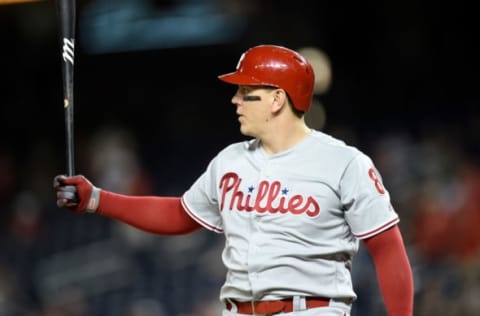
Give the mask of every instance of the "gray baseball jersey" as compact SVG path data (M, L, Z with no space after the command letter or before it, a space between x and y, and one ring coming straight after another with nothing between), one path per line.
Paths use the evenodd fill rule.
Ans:
M338 298L355 298L351 278L351 258L358 251L359 239L368 238L398 223L399 219L391 204L388 191L383 187L380 176L369 157L357 149L319 131L313 131L308 137L289 150L273 155L266 154L259 141L255 139L230 145L224 149L211 161L206 170L182 197L182 203L188 214L206 228L219 233L224 233L226 238L222 259L227 269L226 279L220 294L220 299L235 299L239 301L279 299L296 295Z

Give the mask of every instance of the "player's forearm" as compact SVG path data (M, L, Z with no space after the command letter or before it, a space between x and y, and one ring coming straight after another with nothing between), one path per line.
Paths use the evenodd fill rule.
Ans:
M142 230L157 234L170 235L186 234L194 231L202 227L190 217L184 210L178 197L135 196L128 196L102 190L100 193L100 202L97 211L101 215L118 220L138 228Z
M386 231L365 241L365 243L372 257L375 264L379 285L383 296L387 311L389 316L409 316L413 315L413 278L410 264L405 249L399 228L396 226Z

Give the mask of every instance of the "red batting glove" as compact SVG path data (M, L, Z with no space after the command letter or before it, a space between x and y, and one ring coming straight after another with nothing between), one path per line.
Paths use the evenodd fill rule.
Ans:
M58 175L54 178L54 182L53 186L56 192L57 199L56 203L58 207L67 209L79 213L88 212L92 213L96 211L99 205L100 189L95 187L91 182L81 175L69 177L62 175Z

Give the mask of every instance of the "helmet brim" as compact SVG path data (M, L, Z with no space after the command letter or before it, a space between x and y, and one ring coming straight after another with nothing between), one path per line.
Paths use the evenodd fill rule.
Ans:
M242 74L238 72L233 72L218 76L219 79L230 84L243 85L267 86L272 86L271 83L268 83L258 79L249 75Z

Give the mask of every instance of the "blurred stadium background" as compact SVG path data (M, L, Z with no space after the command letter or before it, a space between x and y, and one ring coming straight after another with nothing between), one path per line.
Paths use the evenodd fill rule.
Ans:
M77 170L105 189L130 194L181 195L198 176L215 153L230 142L241 140L230 99L233 89L217 80L216 75L233 70L242 51L251 46L267 42L301 50L321 70L312 112L307 118L311 126L343 139L370 155L375 160L399 214L415 275L416 315L480 315L480 122L479 61L477 12L465 1L443 3L431 1L345 2L332 1L238 0L84 0L78 2L75 71L75 129ZM2 3L0 20L0 315L57 316L88 316L218 315L217 297L224 271L219 258L223 238L207 231L175 238L154 236L97 216L75 215L56 208L52 182L54 175L65 172L63 99L57 17L54 1ZM354 280L358 297L352 316L385 315L370 259L362 248L354 263Z

